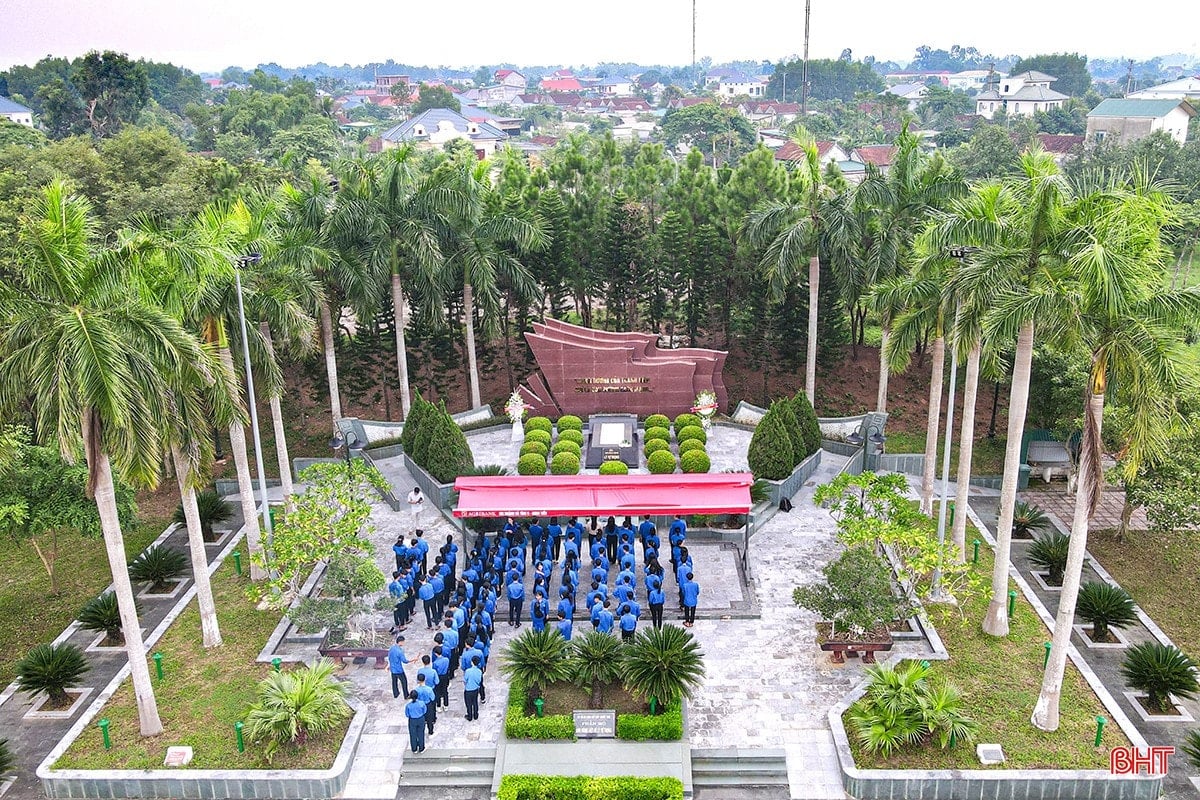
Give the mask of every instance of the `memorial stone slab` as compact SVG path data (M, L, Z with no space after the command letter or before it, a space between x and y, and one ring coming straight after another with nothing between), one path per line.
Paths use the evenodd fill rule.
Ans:
M580 739L601 738L616 738L616 710L577 710L573 711L576 737Z

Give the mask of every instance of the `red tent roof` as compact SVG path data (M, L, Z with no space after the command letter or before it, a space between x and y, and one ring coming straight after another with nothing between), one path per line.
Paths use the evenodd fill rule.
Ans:
M453 512L456 517L577 516L612 513L653 515L747 513L752 506L749 489L755 478L751 473L716 473L718 474L529 476L519 477L505 476L459 477L454 486L459 493L458 505Z

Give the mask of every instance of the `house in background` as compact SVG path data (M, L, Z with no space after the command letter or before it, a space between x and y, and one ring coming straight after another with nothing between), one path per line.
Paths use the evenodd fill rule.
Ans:
M1004 78L994 77L988 87L976 95L976 113L988 119L992 118L997 110L1004 109L1007 114L1031 117L1038 111L1044 112L1061 106L1069 97L1050 88L1050 84L1058 79L1035 70Z
M841 162L850 160L850 155L842 148L833 141L816 141L815 144L817 148L819 165L823 168L831 162ZM804 151L794 141L788 141L774 151L776 161L795 162L804 158Z
M750 101L739 104L738 111L754 125L770 128L782 128L794 121L799 115L801 111L800 103L791 103L779 101Z
M32 110L6 97L0 96L0 117L4 117L15 123L27 126L33 128L33 123Z
M1075 155L1082 147L1085 141L1085 136L1072 134L1057 134L1039 133L1035 136L1044 150L1052 155L1056 163L1062 166L1064 162Z
M1127 95L1127 99L1173 99L1200 98L1200 75L1195 76L1183 77L1176 80L1134 92Z
M866 145L855 148L851 151L849 160L864 164L871 164L878 168L882 173L886 174L893 162L897 149L894 145Z
M991 71L984 69L976 69L957 72L946 76L946 86L953 90L965 91L973 89L979 91L985 88ZM999 75L1002 80L1005 75Z
M910 111L915 110L922 100L928 91L928 87L923 83L902 83L887 88L880 94L893 94L906 100Z
M1167 99L1125 99L1110 98L1104 100L1087 114L1087 142L1096 142L1114 140L1123 145L1146 137L1156 131L1163 130L1181 144L1185 143L1190 119L1197 114L1195 109L1187 100Z
M518 71L509 69L498 69L494 75L494 82L499 85L511 87L519 89L522 94L527 87L527 78Z
M482 159L494 154L508 137L506 133L485 121L476 121L449 109L438 108L427 110L385 131L381 136L382 148L388 150L410 142L419 149L440 149L446 142L456 139L463 139L471 143L478 157Z

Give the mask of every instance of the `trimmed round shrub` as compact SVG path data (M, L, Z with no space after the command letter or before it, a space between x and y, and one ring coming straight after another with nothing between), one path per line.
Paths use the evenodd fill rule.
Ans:
M648 441L653 440L660 440L669 442L671 437L669 429L665 427L659 427L647 427L644 434L644 439Z
M672 421L666 416L662 414L652 414L647 417L645 421L645 427L648 429L654 427L659 427L668 428Z
M700 425L690 425L677 430L677 438L680 443L689 440L697 440L703 443L707 442L707 434Z
M553 424L549 418L542 416L536 416L528 419L524 424L526 432L540 430L549 433L553 431Z
M518 474L523 476L542 475L546 473L547 463L544 456L533 453L523 455L519 458L517 467Z
M558 437L559 441L571 441L581 446L582 447L584 440L582 432L577 430L566 430L560 432Z
M668 442L660 439L648 439L644 446L644 454L648 457L654 453L662 451L669 451L670 449Z
M676 431L688 426L701 426L701 420L698 415L691 413L682 413L675 417L674 424Z
M791 399L791 405L801 431L805 446L805 456L797 458L797 463L818 451L821 447L821 432L819 422L812 405L809 401L806 394L801 390Z
M578 458L581 456L581 448L579 444L569 440L560 440L554 444L550 452L554 456L564 452L569 453Z
M599 474L604 475L627 475L629 471L627 465L622 461L616 460L602 462L599 468Z
M551 432L539 429L534 429L525 431L525 442L535 441L542 442L549 447L553 438Z
M680 455L680 467L684 473L707 473L711 467L711 462L709 457L705 451L701 450L691 450Z
M674 473L676 466L676 461L674 455L668 450L660 450L649 455L647 459L647 467L650 472L654 474L665 474Z
M546 443L539 441L529 441L522 445L520 449L520 456L524 456L533 453L545 458L549 452L549 448Z
M567 430L571 430L582 431L583 423L580 417L573 415L562 415L557 421L557 429L561 432Z
M792 403L789 399L772 401L772 407L776 407L779 414L788 433L792 446L794 466L800 463L807 454L805 441L795 414Z
M679 449L680 456L688 452L695 451L699 451L704 452L706 449L705 442L698 439L687 439L680 442L678 450Z
M748 449L747 458L750 469L756 477L771 480L781 480L790 474L795 463L791 439L777 410L773 405L767 412L755 428Z
M578 474L580 465L579 457L571 453L562 452L554 456L551 462L550 469L551 473L555 475L571 475Z

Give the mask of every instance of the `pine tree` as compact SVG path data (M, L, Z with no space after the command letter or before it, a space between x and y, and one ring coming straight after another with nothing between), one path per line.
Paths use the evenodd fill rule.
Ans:
M797 463L820 450L822 437L818 419L812 405L803 391L798 391L791 400L791 405L802 435L804 451L804 455L797 458Z
M805 440L792 404L788 398L772 401L771 406L779 415L790 440L793 463L793 468L807 456Z
M432 418L430 442L424 465L429 473L440 483L452 483L454 479L471 471L474 466L473 457L462 430L446 410L443 403Z
M790 474L796 462L790 438L778 406L773 404L756 427L748 449L748 464L755 477L771 480L781 480Z

